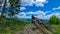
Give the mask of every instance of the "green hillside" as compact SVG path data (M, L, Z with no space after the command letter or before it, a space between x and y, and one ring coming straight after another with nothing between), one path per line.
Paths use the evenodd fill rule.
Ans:
M17 19L11 19L3 18L1 19L0 20L0 34L14 34L18 31L21 31L24 27L24 26L30 22L26 21L22 21Z
M60 34L60 24L58 25L52 25L52 29L53 28L58 32L53 33L56 34Z

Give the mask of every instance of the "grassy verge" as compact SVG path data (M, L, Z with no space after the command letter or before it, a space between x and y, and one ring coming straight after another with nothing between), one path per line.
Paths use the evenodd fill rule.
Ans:
M58 25L52 25L52 27L58 32L53 33L56 34L60 34L60 24Z
M28 24L30 23L27 21L23 21L15 19L10 19L2 18L2 20L0 20L0 34L14 34L18 31L21 31L24 27L27 23Z

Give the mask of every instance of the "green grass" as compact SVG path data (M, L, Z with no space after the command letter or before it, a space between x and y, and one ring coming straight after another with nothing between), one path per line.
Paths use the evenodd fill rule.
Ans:
M2 18L0 21L0 34L14 34L18 31L20 31L24 28L26 24L30 24L29 23L28 21L23 21L16 19L12 19Z
M52 27L58 32L53 33L56 34L60 34L60 24L56 25L52 25Z
M13 19L2 18L2 20L0 20L0 34L14 34L18 31L24 30L23 29L27 23L28 25L29 23L30 22L23 20L22 22L21 20ZM58 32L53 33L56 34L60 34L60 24L58 25L52 25L52 28L56 30Z

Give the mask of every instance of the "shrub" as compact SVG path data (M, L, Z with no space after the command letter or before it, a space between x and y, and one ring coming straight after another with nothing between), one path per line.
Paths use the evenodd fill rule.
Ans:
M59 24L60 20L59 18L57 18L54 14L51 18L50 16L49 23L50 24Z

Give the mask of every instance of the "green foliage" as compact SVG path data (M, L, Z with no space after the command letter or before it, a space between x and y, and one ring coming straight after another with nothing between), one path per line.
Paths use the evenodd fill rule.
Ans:
M20 0L9 0L9 5L10 3L9 7L9 11L5 11L8 10L6 6L8 6L7 1L8 0L4 0L6 1L2 0L4 1L4 5L3 5L1 13L1 18L6 15L3 14L6 14L11 17L13 18L13 15L14 17L16 13L17 15L20 11Z
M22 30L26 24L30 24L29 23L28 21L24 21L16 19L10 18L4 18L0 19L0 34L6 33L4 34L9 33L13 34L12 33L14 34L18 31Z
M60 18L58 18L58 22L60 25Z
M59 24L60 20L59 18L57 18L54 14L49 20L49 24Z
M55 28L56 33L55 31L54 34L60 34L60 24L57 25L53 24L55 25L51 25L54 30Z
M14 15L19 13L20 11L20 0L16 1L18 0L9 0L10 5L9 14L7 15L11 16L15 16Z

